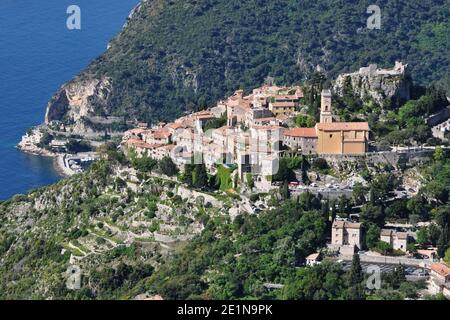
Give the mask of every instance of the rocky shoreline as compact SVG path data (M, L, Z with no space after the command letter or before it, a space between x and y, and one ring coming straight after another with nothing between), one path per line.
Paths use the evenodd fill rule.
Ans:
M74 174L74 173L71 169L67 168L65 164L65 160L66 154L61 154L57 153L38 147L35 143L36 138L36 134L34 131L32 135L27 134L23 136L21 141L17 144L16 148L23 152L37 156L47 157L49 158L53 158L53 165L56 172L62 177L68 177Z

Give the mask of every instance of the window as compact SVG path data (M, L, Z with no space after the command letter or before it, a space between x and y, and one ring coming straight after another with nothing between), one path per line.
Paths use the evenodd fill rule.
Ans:
M330 133L329 138L332 138L333 136L333 134L331 134Z

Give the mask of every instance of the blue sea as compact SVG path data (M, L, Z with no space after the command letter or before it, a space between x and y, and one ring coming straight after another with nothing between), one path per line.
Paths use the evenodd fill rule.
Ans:
M43 0L39 1L25 0L0 0L0 176L0 199L4 200L16 194L26 193L32 189L53 183L61 179L53 167L53 160L25 154L17 150L15 146L29 127L37 125L43 122L46 106L49 99L63 84L85 68L91 61L105 51L107 44L121 29L130 11L138 4L140 0ZM65 24L69 15L65 12L70 5L78 5L81 10L81 30L69 30Z

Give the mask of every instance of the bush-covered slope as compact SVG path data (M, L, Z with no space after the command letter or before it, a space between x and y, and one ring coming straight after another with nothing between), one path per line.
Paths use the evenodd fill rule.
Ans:
M279 84L295 83L305 79L319 64L329 77L335 77L338 73L355 70L370 63L377 63L383 66L391 66L396 59L410 64L414 79L422 83L434 80L448 81L450 58L448 47L449 0L385 0L331 1L279 0L275 1L253 0L149 0L142 4L121 34L112 42L109 50L94 62L82 76L101 78L106 76L112 78L112 90L108 103L108 112L149 121L164 118L171 118L184 110L194 108L200 101L215 102L239 87L247 89L260 85L268 75L273 76ZM367 7L376 3L381 8L382 20L381 30L366 29Z

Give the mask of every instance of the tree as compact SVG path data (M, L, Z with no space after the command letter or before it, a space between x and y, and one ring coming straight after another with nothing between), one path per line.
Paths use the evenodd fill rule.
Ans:
M388 283L395 289L398 289L402 283L406 281L406 275L404 266L400 264L399 266L395 268L393 272L390 274L388 274L387 279Z
M158 163L156 160L144 155L143 157L139 158L137 158L137 157L132 160L132 164L134 168L141 172L150 172L156 167Z
M297 180L295 174L291 168L289 168L289 160L285 158L282 158L278 160L279 166L277 173L273 176L273 181L282 181L280 182L286 181L288 182Z
M450 246L450 226L447 226L442 228L441 234L437 244L437 253L439 257L444 257L445 254L447 250Z
M91 145L87 142L74 139L70 139L65 145L68 152L70 153L74 153L87 152L92 150Z
M352 264L349 275L350 283L353 285L360 284L363 279L364 278L360 261L360 258L358 254L353 254Z
M327 220L325 221L329 221L330 209L330 204L328 198L326 201L322 202L321 208L321 212L322 216Z
M163 174L164 174L168 176L173 176L177 174L178 173L178 169L170 157L166 156L159 162L159 168Z
M366 202L366 198L367 190L361 183L356 183L354 186L352 194L353 202L354 200L355 205L361 205L365 203Z
M445 262L449 265L450 265L450 248L448 248L445 252L444 258L443 258Z
M316 170L321 171L329 169L329 168L328 164L326 160L322 158L318 158L313 161L312 168Z
M372 203L366 203L362 208L360 216L361 221L367 223L373 223L381 227L382 226L384 225L384 216L383 211L381 207L377 205L373 205Z
M253 177L251 173L248 173L245 175L246 181L248 188L253 189L254 185L254 182Z
M380 229L376 224L370 223L367 229L366 236L366 247L370 249L371 248L375 247L377 243L380 236Z
M417 237L417 243L421 245L423 245L429 243L429 238L428 227L424 226L425 227L422 227L418 230L416 235Z
M205 164L204 163L195 165L194 171L192 173L192 180L193 186L200 189L203 189L207 188L208 184L208 177Z
M296 126L299 127L306 127L310 128L314 127L316 123L315 119L311 116L307 115L299 115L295 117L294 121Z
M439 146L437 146L434 151L433 157L435 161L440 161L444 160L445 156L444 150Z
M321 300L342 299L347 285L344 278L344 273L339 265L335 263L324 261L324 262L311 268L299 268L294 275L287 279L286 284L281 293L281 298L289 300Z
M365 299L364 287L363 284L364 276L363 274L359 256L358 254L353 254L352 265L348 275L348 283L349 281L346 297L351 300L360 300Z
M193 175L194 165L190 164L185 164L184 167L184 171L181 177L181 181L191 187L193 186L192 175Z
M285 181L280 188L280 193L282 198L285 199L289 199L291 195L290 193L289 186L287 181Z

